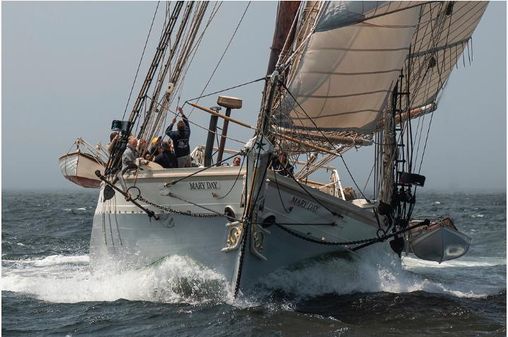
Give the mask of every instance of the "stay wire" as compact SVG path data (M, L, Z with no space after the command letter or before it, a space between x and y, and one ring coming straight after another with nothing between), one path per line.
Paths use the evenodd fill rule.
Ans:
M232 42L244 18L251 3L251 1L249 1L237 25L227 45L217 63L202 91L200 95L202 95L210 83L220 65ZM193 109L189 114L189 115L192 114Z
M193 173L176 180L169 183L170 185L174 185L179 182L183 180L187 179L197 174L205 171L215 166L208 166L210 167L205 167ZM217 163L214 165L220 164L229 160L234 157L239 155L243 155L243 150L236 153L229 157L228 157Z
M208 132L210 129L201 125L198 124L190 120L188 120L190 124L191 124L199 128ZM239 144L245 144L245 141L240 140L235 138L229 137L231 136L226 136L227 139L235 142ZM175 112L170 110L169 113L170 111L173 115L178 116L179 114Z
M299 107L302 111L312 123L316 129L317 130L321 133L324 138L332 147L332 149L335 149L335 145L333 144L322 130L318 128L317 124L314 121L307 113L284 83L280 82L281 84L291 97L294 101ZM361 194L363 198L370 202L370 200L368 199L360 188L353 176L351 172L342 155L342 154L338 153L338 155L341 159L348 173L354 184L358 190Z
M186 100L183 105L187 104L191 101L198 100L202 98L208 97L219 93L231 90L248 85L257 82L268 79L266 77L262 77L251 81L240 84L227 88L223 89L210 93L196 97L192 98Z
M277 188L279 199L283 208L286 213L290 213L290 210L287 209L282 198L282 196L280 190L279 184L277 180L277 173L275 173L274 176L275 183Z
M226 194L220 197L217 197L218 200L223 199L229 195L232 191L236 184L238 180L241 175L241 172L243 168L245 161L246 160L242 160L242 163L240 167L237 175L233 183L233 184L229 190Z
M341 215L334 211L333 211L325 205L313 195L295 178L293 174L288 175L298 184L301 189L315 201L321 206L333 215L336 216L342 217Z
M146 49L151 33L153 27L157 12L159 7L160 1L158 1L157 4L152 20L147 37L146 38L142 53L139 61L138 65L132 85L130 91L126 105L122 117L122 121L125 117L127 110L130 101L139 72L141 65Z
M182 71L183 74L181 78L186 79L186 75L197 53L197 51L209 26L222 6L222 0L221 2L216 3L213 8L207 22L198 39L196 43L192 48L190 52L191 56L189 61L187 62ZM180 99L180 97L183 91L184 85L185 80L182 80L177 86L174 93L178 93L178 102ZM170 104L173 101L171 100Z

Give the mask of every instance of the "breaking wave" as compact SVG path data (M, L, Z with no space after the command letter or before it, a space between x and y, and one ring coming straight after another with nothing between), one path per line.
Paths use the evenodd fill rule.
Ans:
M418 261L422 265L441 266L441 268L474 267L485 267L506 263L501 260L492 262L480 262L454 261L440 264L409 258L404 258L402 263L393 253L372 247L363 251L351 259L342 259L336 258L309 264L298 270L280 270L268 276L263 282L263 287L270 290L278 289L290 294L307 297L328 294L346 295L356 293L386 292L393 293L405 293L419 291L448 295L456 297L481 298L497 293L498 289L488 288L480 289L473 284L456 282L448 284L438 282L414 271L407 265L414 261Z
M292 294L298 299L332 293L339 295L379 292L400 293L419 291L444 294L456 297L476 298L491 295L494 289L479 289L474 284L460 283L444 284L416 272L420 268L448 268L487 267L506 264L503 259L491 261L465 261L457 260L440 264L418 260L410 257L405 257L402 262L392 253L370 247L349 259L336 257L307 263L296 268L280 270L267 276L253 295L234 302L232 291L224 277L212 270L204 268L186 257L176 256L168 257L156 265L141 269L121 272L113 272L114 268L91 273L88 255L68 256L58 255L22 260L3 260L2 290L28 294L42 300L60 303L71 303L91 301L113 301L121 299L169 303L233 303L237 306L245 307L258 305L261 299L276 291Z
M103 270L92 273L89 267L89 259L88 255L76 256L53 255L40 259L14 260L3 261L2 290L30 294L41 300L60 303L72 303L90 301L113 301L121 299L170 303L202 303L212 301L222 301L232 297L228 289L227 284L223 277L213 271L199 266L188 258L177 256L170 257L151 267L119 273Z

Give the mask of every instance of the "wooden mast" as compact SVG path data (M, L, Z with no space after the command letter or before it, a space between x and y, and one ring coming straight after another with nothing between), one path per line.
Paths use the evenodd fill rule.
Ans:
M267 75L272 74L275 69L279 56L284 46L286 40L290 31L296 14L300 5L300 1L280 1L278 7L275 29L274 33L269 61L267 71Z
M291 34L293 24L300 5L300 1L280 1L278 5L274 34L272 41L271 51L268 64L267 73L267 77L272 76L276 70L278 60L283 48L290 45L295 34ZM278 86L278 83L272 80L266 80L263 94L263 98L261 104L261 112L258 118L258 130L264 130L263 125L268 126L267 122L268 122L272 108L274 94L273 86ZM289 33L292 35L288 37Z

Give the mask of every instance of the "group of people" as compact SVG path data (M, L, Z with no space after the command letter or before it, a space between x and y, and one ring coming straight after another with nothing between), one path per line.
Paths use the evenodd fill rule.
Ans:
M137 169L136 159L140 158L148 163L148 161L153 161L165 168L178 168L191 167L190 146L189 142L190 134L190 128L188 119L184 114L182 108L178 107L177 110L183 118L177 122L177 117L173 118L172 122L164 132L170 139L166 141L162 141L162 137L155 137L149 145L144 139L138 139L132 135L129 137L126 149L122 155L122 173L132 169ZM269 167L283 176L290 176L293 174L294 167L289 162L287 156L284 152L280 152L278 156L273 159ZM111 153L120 136L119 132L113 132L110 136L110 143L108 147L109 152ZM239 166L241 162L240 156L233 159L233 166ZM176 131L173 128L176 122Z
M132 169L137 169L136 159L140 158L146 163L153 160L164 168L172 168L191 167L189 137L190 139L190 128L188 119L184 114L182 108L176 108L183 118L177 122L177 117L173 118L172 122L167 128L165 133L170 139L166 141L162 141L162 137L155 137L149 145L145 139L138 139L132 135L128 138L127 146L122 155L122 173ZM109 152L111 153L120 136L119 132L113 132L110 136L110 143L108 147ZM176 122L176 131L173 128Z

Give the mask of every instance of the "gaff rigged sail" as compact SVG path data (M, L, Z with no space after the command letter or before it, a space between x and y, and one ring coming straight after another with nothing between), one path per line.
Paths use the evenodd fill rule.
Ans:
M479 21L487 5L483 2L440 2L434 3L416 2L331 2L323 5L316 21L314 30L295 65L297 69L289 80L287 85L291 94L284 97L278 112L285 116L279 126L302 132L339 132L348 131L366 135L381 129L383 112L389 104L392 90L402 71L410 76L410 107L415 108L434 103Z

